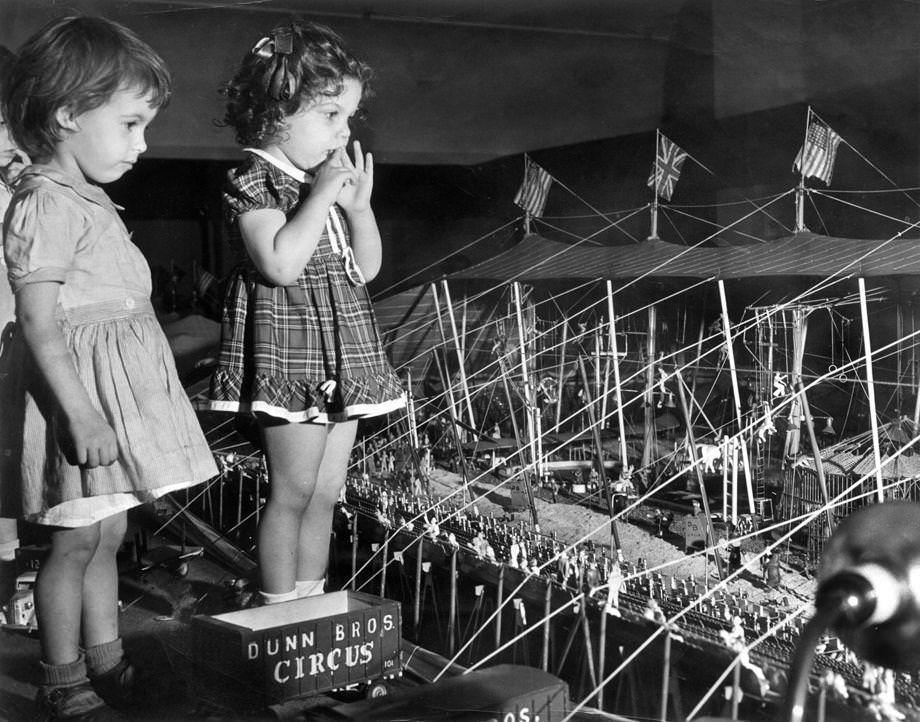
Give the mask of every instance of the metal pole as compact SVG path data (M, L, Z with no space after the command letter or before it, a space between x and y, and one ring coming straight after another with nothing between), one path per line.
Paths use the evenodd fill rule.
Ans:
M601 680L605 680L606 656L606 642L608 615L606 608L602 608L599 626L598 655L598 675ZM598 688L597 695L597 707L602 710L604 705L604 686L602 685Z
M455 632L457 616L457 550L453 549L451 557L450 570L450 594L449 617L447 630L448 634L448 653L453 657L455 650Z
M470 476L458 427L452 395L449 390L450 386L448 381L446 372L439 356L437 349L433 349L431 353L433 354L443 386L448 390L448 411L450 419L450 424L460 464L460 469L464 480L463 489L464 502L468 502L470 498L469 486Z
M655 441L654 414L655 361L656 349L657 314L656 307L653 303L648 310L648 325L646 378L644 420L644 444L641 464L643 469L649 469L652 462Z
M866 301L865 283L864 278L859 277L858 282L865 354L867 391L869 406L870 424L871 424L877 488L877 501L880 503L884 501L884 484L882 476L876 405L874 386L874 378L872 360L872 352Z
M523 323L523 317L520 284L514 281L512 288L518 328L518 337L520 348L520 360L526 410L527 431L529 440L531 460L531 469L530 474L525 470L523 474L523 481L531 507L532 516L534 525L538 523L536 517L536 509L531 482L531 478L542 478L542 441L536 429L535 416L538 412L535 402L535 396L531 381L526 349L526 344Z
M829 535L836 530L825 477L823 462L818 445L813 422L803 383L799 380L796 385L800 397L806 425L814 458L819 487L825 504L825 512Z
M671 646L672 640L670 630L665 630L664 651L660 704L660 722L667 722L668 698L670 679L671 653Z
M615 317L613 303L612 283L608 278L607 283L607 295L610 341L613 358L614 381L620 442L621 465L624 472L628 467L628 462L625 425L622 400L622 387L620 373L618 347L615 326Z
M502 608L505 564L500 562L499 568L496 595L496 615L494 633L494 641L496 649L500 647L501 641Z
M424 537L423 534L418 537L418 546L416 563L415 590L413 617L415 634L418 635L420 622L421 610L421 586L424 543Z
M552 590L552 583L547 580L546 585L544 603L544 611L543 634L542 650L541 667L543 671L549 671L550 631L551 633L550 624Z
M471 400L465 369L464 357L458 332L447 280L443 279L442 284L447 314L449 319L457 357L460 381L464 396L465 404L470 426L475 429L476 425Z
M610 486L606 476L606 471L603 461L603 448L599 429L595 419L594 404L589 385L583 357L579 356L578 360L579 368L586 397L586 406L589 416L589 423L593 434L595 446L595 454L597 461L597 465L610 519L610 528L618 558L621 547L613 506Z
M351 531L351 540L352 544L351 555L351 590L356 591L357 560L358 542L358 511L356 507L352 518Z
M696 452L696 444L690 417L683 380L679 370L675 370L675 374L678 390L678 396L687 427L688 445L692 465L696 472L701 494L701 499L706 519L717 570L720 580L724 579L721 557L716 546L717 541L710 511L708 496L702 471L700 467ZM708 585L708 572L706 576Z
M386 592L386 578L388 555L388 548L389 536L385 535L382 547L382 555L380 575L381 574L379 597L385 598Z
M733 348L724 281L720 279L718 285L722 310L723 330L725 338L725 344L728 357L734 397L734 403L739 432L744 428L744 424L741 409L741 400ZM739 434L739 439L743 465L750 513L756 513L749 460L746 440Z
M558 372L557 395L555 413L555 422L553 430L557 432L559 431L564 384L565 358L567 348L568 322L563 322L563 336L558 367ZM917 397L920 398L920 393Z

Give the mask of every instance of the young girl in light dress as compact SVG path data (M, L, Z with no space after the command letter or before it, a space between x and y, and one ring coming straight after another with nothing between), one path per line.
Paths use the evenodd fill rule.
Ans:
M116 180L130 169L146 149L145 130L170 95L170 77L160 57L126 28L101 18L73 17L51 21L21 47L4 89L3 112L13 136L34 162L18 179L4 232L4 250L16 304L15 349L22 355L10 380L17 383L19 403L4 411L5 441L21 437L21 447L3 449L20 457L19 477L1 479L5 491L16 485L16 513L24 519L44 526L50 539L50 554L41 561L35 589L43 681L37 699L45 719L111 719L114 707L132 702L134 669L125 658L119 633L116 554L126 530L126 511L137 504L215 476L216 465L176 372L172 354L150 304L151 274L143 255L132 243L116 207L99 186Z
M225 91L228 99L226 118L249 157L229 175L225 196L231 241L240 261L230 280L223 310L221 351L211 385L211 408L257 416L269 474L269 498L257 533L262 597L267 604L323 592L333 509L345 479L358 419L401 409L406 399L400 382L384 354L365 283L375 277L381 265L381 238L370 202L374 161L356 141L349 157L350 122L358 110L370 75L369 68L346 49L338 36L325 26L294 23L278 27L254 45Z

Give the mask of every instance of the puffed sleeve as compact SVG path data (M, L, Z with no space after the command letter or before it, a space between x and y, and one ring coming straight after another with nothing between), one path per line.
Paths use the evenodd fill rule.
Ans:
M73 200L60 193L41 188L34 188L15 193L7 213L3 244L10 282L14 292L28 284L49 281L64 283L68 271L72 266L79 242L84 234L84 214Z
M289 184L285 183L282 172L256 156L239 167L229 171L223 192L226 221L232 225L242 213L260 209L279 209L283 211L291 206L291 199L285 197L289 192Z

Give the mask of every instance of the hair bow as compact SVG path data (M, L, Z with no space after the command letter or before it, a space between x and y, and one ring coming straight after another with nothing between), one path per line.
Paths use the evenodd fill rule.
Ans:
M289 27L282 27L273 31L270 37L264 37L256 43L251 52L261 58L266 59L274 59L263 77L264 86L270 97L276 100L289 100L294 94L296 83L294 76L288 72L288 57L293 51L293 29Z

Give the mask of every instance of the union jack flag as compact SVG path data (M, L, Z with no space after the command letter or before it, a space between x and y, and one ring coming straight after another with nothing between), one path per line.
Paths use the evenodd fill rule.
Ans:
M542 167L532 161L529 156L525 155L525 172L523 181L514 199L514 203L519 206L526 212L534 217L541 217L545 206L552 178Z
M656 160L647 182L648 186L655 189L657 195L666 200L670 200L681 171L682 164L686 159L688 154L662 134L659 134Z
M830 185L837 149L841 139L839 135L820 121L812 120L808 127L804 144L800 149L795 159L793 169L799 171L805 177L817 177Z

